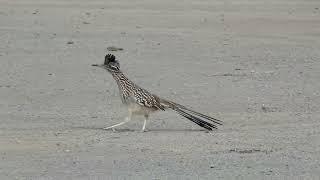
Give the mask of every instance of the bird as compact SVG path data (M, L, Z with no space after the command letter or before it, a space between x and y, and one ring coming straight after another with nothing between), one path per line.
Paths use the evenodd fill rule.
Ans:
M141 131L144 132L146 131L146 124L150 114L154 112L161 111L172 110L182 116L196 124L201 127L209 131L217 129L218 125L222 125L222 121L204 114L200 113L189 108L185 106L172 101L164 99L156 95L151 93L145 89L139 86L132 81L121 71L119 62L113 54L105 54L104 64L91 64L94 66L102 68L108 71L112 75L118 86L120 97L123 103L128 109L128 115L123 122L110 126L102 128L106 130L111 129L115 132L115 127L118 127L130 121L133 115L140 115L144 116L144 122Z

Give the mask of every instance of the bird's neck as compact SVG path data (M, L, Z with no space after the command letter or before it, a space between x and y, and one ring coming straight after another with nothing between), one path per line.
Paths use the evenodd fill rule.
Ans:
M117 84L119 88L119 90L123 91L125 89L133 89L129 87L135 86L133 82L126 77L123 72L119 71L116 72L111 72L111 73Z

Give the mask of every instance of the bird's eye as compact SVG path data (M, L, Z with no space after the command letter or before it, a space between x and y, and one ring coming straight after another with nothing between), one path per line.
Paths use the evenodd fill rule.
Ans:
M112 64L111 63L110 68L115 70L119 70L118 66L114 65L116 64Z

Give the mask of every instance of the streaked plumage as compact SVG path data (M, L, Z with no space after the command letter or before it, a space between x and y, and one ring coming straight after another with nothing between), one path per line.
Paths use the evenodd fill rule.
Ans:
M101 67L109 71L112 75L116 82L118 86L121 99L123 103L128 106L129 115L124 122L105 128L106 129L112 129L125 123L131 120L132 114L144 115L145 119L144 124L142 130L145 130L146 121L150 113L160 110L164 111L168 109L172 109L173 110L182 116L188 119L198 125L208 130L212 130L217 128L217 125L222 125L222 121L208 116L192 110L184 106L171 101L166 100L159 97L155 95L140 87L127 78L121 71L119 62L116 60L114 55L108 54L105 57L105 62L101 65L92 65ZM212 122L206 122L210 120Z

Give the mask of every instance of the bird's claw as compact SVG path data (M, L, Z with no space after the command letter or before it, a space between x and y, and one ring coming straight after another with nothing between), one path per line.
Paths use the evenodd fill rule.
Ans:
M102 129L106 130L110 130L110 129L114 132L118 131L114 128L106 127Z
M144 129L140 130L141 133L148 132L150 130Z

